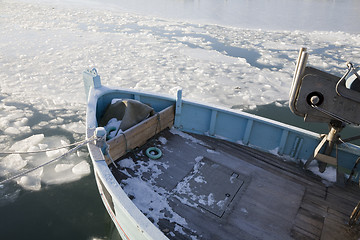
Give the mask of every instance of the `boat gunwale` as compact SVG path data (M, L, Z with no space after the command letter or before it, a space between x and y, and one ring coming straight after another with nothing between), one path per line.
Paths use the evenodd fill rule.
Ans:
M197 106L202 108L209 109L232 115L237 115L244 118L248 120L253 120L257 122L262 123L273 126L283 130L288 130L294 133L312 138L315 140L320 140L322 135L322 134L313 132L311 131L294 126L274 120L259 116L249 113L244 112L240 110L229 109L223 106L219 106L212 104L205 104L197 102L197 101L182 99L182 103L189 105ZM144 96L163 100L171 102L174 104L176 103L176 98L166 94L146 92L137 90L132 90L120 88L102 86L95 90L94 97L96 97L96 102L101 98L109 94L117 93ZM360 151L360 146L355 145L350 143L342 143L338 145L338 149L352 154L358 154ZM195 131L193 132L185 129L180 129L185 132L190 132L200 134L205 134L207 133ZM217 137L221 138L221 136L213 136ZM228 140L234 142L230 139L225 139Z
M116 198L112 197L112 200L117 208L121 207L122 213L126 214L127 219L131 220L133 226L135 226L144 239L168 239L136 206L132 200L127 195L115 178L107 164L104 156L100 148L96 147L93 143L87 143L94 169L94 172L99 178L111 196L117 196ZM95 129L93 125L89 126L89 120L95 119L91 115L95 113L96 105L92 104L97 102L99 96L96 93L92 87L89 93L89 99L86 114L87 131L86 132L87 138L93 136ZM133 239L127 230L126 233L122 226L118 222L117 228L125 234L126 239ZM111 217L117 218L118 214L115 213L111 214L112 210L108 208L106 203L104 202L105 207ZM103 202L107 199L102 198ZM94 107L95 105L95 109L91 109Z
M99 177L104 180L103 183L110 193L112 195L120 198L113 198L113 201L116 202L118 207L121 206L123 212L127 213L127 215L143 234L146 234L148 239L168 239L136 206L126 194L111 172L100 149L96 150L102 157L97 159L96 158L94 153L95 149L89 147L89 150L94 167L94 171L99 174ZM176 98L170 97L163 94L159 94L119 88L102 87L96 89L92 88L90 90L86 114L87 134L87 138L91 137L97 126L97 120L96 113L99 99L105 98L106 95L115 94L128 94L140 97L149 97L159 100L163 100L172 104L176 104ZM185 100L181 100L182 104L195 106L209 110L213 110L232 115L236 115L242 118L259 122L284 130L308 137L317 140L321 139L319 134L309 131L273 120L257 116L252 114L234 110L225 109L225 108L212 105L206 105L201 103ZM339 144L339 150L355 154L355 152L359 153L360 147L352 144ZM207 132L199 132L193 131L193 133L199 133L203 135L207 135ZM221 136L214 135L215 138L221 138ZM187 133L187 129L180 129ZM248 144L253 148L258 148L250 144ZM234 141L225 138L225 140ZM88 146L92 144L89 142Z

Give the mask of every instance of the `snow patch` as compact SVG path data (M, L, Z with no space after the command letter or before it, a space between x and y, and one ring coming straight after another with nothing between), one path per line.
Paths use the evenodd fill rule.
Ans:
M167 143L167 139L166 138L161 136L161 137L158 138L158 139L161 143L161 144L165 145Z
M331 184L336 182L336 168L335 168L331 166L327 166L324 172L322 174L319 170L318 166L318 162L314 160L314 161L311 162L307 169L314 173L314 174L319 176L323 179L323 183L326 185L331 185ZM308 161L303 159L301 160L304 164Z
M134 162L130 157L119 161L119 166L130 168L137 171L134 172L135 176L122 181L122 185L124 190L133 200L135 204L148 218L152 219L155 225L158 225L159 219L166 219L177 224L174 225L177 225L187 226L187 221L172 210L167 199L171 195L168 191L161 187L156 186L154 182L162 173L162 168L168 168L169 166L165 163L157 161L151 160L145 162L141 161ZM182 227L175 227L175 231L182 233ZM126 169L122 170L122 172L128 175ZM145 175L147 179L143 179Z

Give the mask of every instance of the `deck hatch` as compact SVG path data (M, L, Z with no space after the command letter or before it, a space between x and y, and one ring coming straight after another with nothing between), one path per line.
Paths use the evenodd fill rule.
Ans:
M218 164L206 158L204 158L196 164L191 172L185 177L182 180L173 191L177 197L193 206L198 206L219 217L223 216L227 207L234 198L244 184L241 175L226 167Z

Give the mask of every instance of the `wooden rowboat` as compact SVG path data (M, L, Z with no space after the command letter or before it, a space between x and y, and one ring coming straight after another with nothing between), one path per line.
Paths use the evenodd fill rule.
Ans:
M161 95L101 86L98 73L93 70L84 72L85 89L88 96L87 117L87 139L96 136L96 140L88 145L100 194L106 208L120 234L123 239L153 240L170 239L359 239L360 234L358 225L349 226L349 217L360 199L360 192L354 181L358 181L357 169L354 165L360 152L358 146L347 144L338 144L325 154L320 148L314 152L323 138L318 134L268 119L237 111L233 111L184 100L180 90L175 98ZM115 98L123 100L122 106L128 107L134 102L151 107L152 112L147 112L144 119L137 119L135 125L119 131L110 139L104 139L113 130L101 123L104 115L113 114L114 110L109 110ZM333 165L338 175L338 183L332 183L303 168L304 160L314 158L323 163ZM302 83L294 83L292 92L294 101L290 101L299 116L302 110L296 105L302 90L296 90ZM296 73L297 79L304 79L306 60L299 57ZM351 182L346 184L340 181L340 177L349 177L352 169L355 174L351 174ZM125 119L126 110L122 109L122 114ZM308 161L309 166L317 161Z

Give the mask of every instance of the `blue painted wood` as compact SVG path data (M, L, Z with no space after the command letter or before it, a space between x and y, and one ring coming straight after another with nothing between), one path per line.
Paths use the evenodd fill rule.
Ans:
M214 136L215 132L216 123L217 117L217 111L214 109L213 109L211 114L210 121L209 134L210 136Z
M181 89L177 91L177 95L175 109L175 114L174 127L179 128L177 129L182 129L181 122L182 103L182 91Z
M208 133L210 124L210 119L212 110L208 108L202 108L195 104L190 104L184 101L183 100L180 125L182 126L182 130L188 131L193 133L204 134Z
M250 137L253 124L254 120L253 122L253 119L248 119L245 130L245 132L244 136L242 140L243 144L248 145L249 143L249 141Z
M242 141L245 133L245 129L248 122L249 121L245 118L240 118L235 115L229 113L225 111L220 110L216 110L217 114L216 115L217 119L213 121L217 124L215 124L214 135L217 136L225 138L231 141L236 142Z
M282 134L279 146L278 153L280 155L282 155L284 152L284 148L287 140L288 134L289 136L289 131L285 129L283 129L282 132Z
M139 94L134 94L134 100L141 101L141 98Z
M295 157L298 146L298 140L303 139L301 151L298 153L298 157L296 158L303 159L308 159L313 153L314 148L319 142L319 136L317 136L305 134L299 131L296 132L289 130L289 132L286 143L284 147L284 151L283 155L292 157L294 158Z
M297 136L294 142L293 141L293 145L290 155L291 157L295 157L296 153L297 155L299 143L300 142L300 138L298 137Z
M132 99L136 99L142 102L150 105L158 112L171 105L176 105L175 116L175 126L185 132L196 133L206 135L210 135L215 138L226 139L230 141L245 144L264 151L270 151L276 154L275 149L279 154L297 159L308 159L313 153L314 149L320 141L319 135L284 124L245 113L231 111L187 101L182 99L182 91L178 92L177 99L145 93L119 89L115 90L102 88L95 95L98 101L96 107L98 110L97 120L99 118L113 98ZM98 177L105 180L104 185L109 192L113 196L116 216L111 215L112 211L108 210L114 221L117 225L119 232L123 231L119 224L126 227L131 234L130 239L143 239L143 233L159 233L154 239L161 239L164 235L157 229L152 229L152 225L147 224L145 216L133 205L116 181L104 160L104 156L100 152L94 155L95 151L91 151L94 167L94 171ZM339 146L338 156L339 158L338 165L340 168L350 171L354 164L360 153L360 147L349 144ZM129 220L128 216L135 216L136 219L144 219L144 221L136 222ZM93 131L90 127L87 132L87 137L93 136ZM96 122L93 116L89 118L94 122ZM353 180L358 180L358 174ZM91 114L87 116L87 124L89 117ZM92 102L91 107L96 105ZM92 122L90 126L96 125ZM334 149L332 155L336 154ZM90 83L89 89L92 87Z
M91 87L96 88L100 88L101 86L101 82L100 77L97 73L97 71L94 67L92 70L87 70L83 72L83 80L85 89L86 99L86 100L88 99L88 95Z
M294 156L294 159L298 159L298 157L302 149L302 147L304 139L300 138L300 139L297 145L297 149Z
M235 112L223 109L187 101L183 100L181 91L178 92L177 99L145 93L126 90L115 90L99 97L98 106L99 110L106 108L113 98L124 98L139 99L144 103L151 105L157 112L171 105L176 104L175 121L174 126L186 132L208 135L251 146L266 151L272 151L277 150L279 154L297 159L308 159L313 153L314 149L319 142L319 134L313 133L287 125L274 121L258 117L247 113ZM353 165L360 154L360 147L349 144L350 147L339 146L339 166L343 167L347 169L352 169ZM332 156L336 154L334 149Z
M274 125L269 125L264 122L256 121L254 121L252 128L251 134L249 138L249 145L256 146L259 148L264 149L268 151L272 151L276 150L279 146L280 141L282 134L282 128L273 126Z

